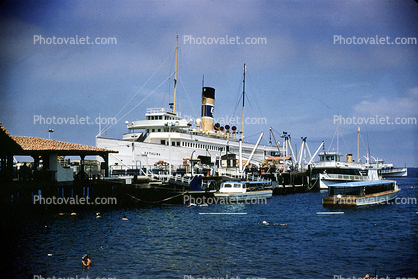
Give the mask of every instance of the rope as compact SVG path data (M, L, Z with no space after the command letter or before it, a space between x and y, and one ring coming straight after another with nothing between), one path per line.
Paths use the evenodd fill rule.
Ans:
M320 179L317 179L313 185L313 186L309 188L308 186L308 191L312 190L318 181Z
M180 196L184 195L189 192L188 190L183 193L181 193L177 195L170 197L167 198L159 201L148 201L142 200L126 192L123 193L125 193L132 198L140 202L153 204L157 204L163 202L177 197Z

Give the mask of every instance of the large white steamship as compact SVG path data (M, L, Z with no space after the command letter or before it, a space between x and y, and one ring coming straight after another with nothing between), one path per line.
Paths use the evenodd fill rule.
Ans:
M109 165L127 169L147 168L161 161L169 163L169 167L182 165L189 159L201 159L209 164L216 163L216 157L221 162L224 158L228 166L237 167L241 171L244 166L244 162L261 165L263 159L280 153L277 146L258 145L261 137L256 144L242 142L244 125L239 133L236 127L227 125L221 127L217 122L214 126L215 89L210 87L202 87L202 103L201 118L195 121L196 127L192 129L192 122L182 118L176 109L177 61L178 53L178 37L177 35L175 76L174 81L174 101L171 105L171 111L161 108L149 108L146 112L146 119L126 123L129 132L123 135L123 139L114 139L104 138L100 136L96 137L96 146L119 151L119 153L109 155ZM244 66L243 93L243 100L245 95L245 63ZM243 101L242 114L244 120L244 101ZM234 155L239 158L238 167Z
M278 152L277 146L260 145L242 142L240 133L235 126L231 127L227 125L220 127L218 123L214 125L215 89L210 87L202 87L202 103L201 118L195 121L196 127L192 128L192 121L184 119L178 113L161 108L150 108L145 112L146 119L126 123L129 132L124 134L122 139L112 139L100 137L96 137L96 146L120 151L116 154L112 154L109 158L109 164L127 168L135 168L151 166L160 161L167 162L174 166L182 165L186 159L210 158L211 163L215 163L217 159L227 154L235 154L238 161L239 145L242 144L242 157L244 164L253 152L251 164L261 165L263 159L272 156L276 156Z

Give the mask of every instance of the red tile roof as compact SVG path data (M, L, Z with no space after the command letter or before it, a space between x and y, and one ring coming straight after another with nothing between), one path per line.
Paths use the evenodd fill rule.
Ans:
M4 127L1 122L0 125L0 129L3 133L4 131L4 134L10 138L12 137L9 133Z
M0 151L4 151L2 149L8 150L15 155L26 155L47 151L52 152L57 151L55 152L63 154L86 155L97 155L105 153L117 153L118 151L84 145L65 142L53 140L34 137L15 136L11 136L9 132L8 132L0 122Z
M116 153L119 151L110 150L102 148L88 146L84 145L65 142L34 137L12 136L13 139L21 146L23 150L28 151L90 151L103 152Z

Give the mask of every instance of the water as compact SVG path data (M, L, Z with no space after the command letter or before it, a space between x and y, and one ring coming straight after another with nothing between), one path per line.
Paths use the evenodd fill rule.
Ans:
M332 278L336 275L346 278L363 277L367 274L374 274L376 268L379 277L418 277L418 204L399 204L372 206L356 209L328 209L322 207L321 200L327 193L306 193L272 197L266 204L250 205L243 204L227 205L211 205L207 207L193 207L165 206L102 211L102 219L95 219L96 211L79 212L77 216L50 214L35 219L28 224L18 238L18 256L13 273L18 278L62 277L117 278L197 278L201 277L278 278ZM400 198L418 198L418 181L416 169L408 169L408 178L396 178L402 190L399 194ZM81 258L84 253L89 254L93 264L89 269L81 267ZM203 215L198 213L248 213L244 215ZM324 211L345 211L340 215L317 215ZM124 214L129 221L121 221ZM271 225L262 225L265 220Z

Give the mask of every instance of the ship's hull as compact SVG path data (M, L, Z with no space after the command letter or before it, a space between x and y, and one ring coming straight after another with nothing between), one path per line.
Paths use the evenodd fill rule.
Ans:
M151 166L160 161L170 162L172 166L182 166L185 158L191 158L195 160L200 156L210 157L211 163L215 163L216 158L225 155L228 148L228 153L233 153L238 155L239 151L239 145L238 141L234 141L223 138L208 138L201 136L194 136L178 134L173 133L172 138L177 137L177 142L182 143L174 146L163 144L144 142L123 140L102 138L96 138L96 146L118 151L118 153L109 155L109 166L113 167L117 166L121 168L143 168ZM252 163L260 163L267 157L277 151L277 147L269 146L260 146L253 156ZM248 159L252 150L255 146L255 144L244 143L243 146L243 151L242 155L244 160ZM216 150L217 148L221 151Z
M361 197L353 196L345 196L339 197L335 196L323 198L323 206L349 207L353 207L369 205L382 204L388 204L397 197L397 195L400 190L401 189L397 189L393 191L387 191L371 195Z
M228 193L219 193L219 192L214 194L215 197L221 199L226 200L230 202L255 202L266 199L272 197L272 190L261 190L259 191L253 191L242 193L234 193L236 192Z
M401 169L385 170L381 170L381 173L383 177L407 177L407 168L403 168Z

